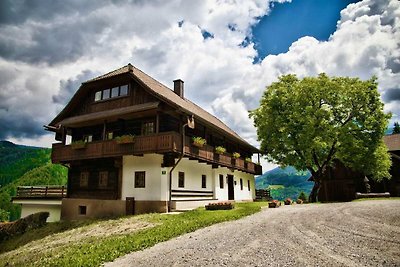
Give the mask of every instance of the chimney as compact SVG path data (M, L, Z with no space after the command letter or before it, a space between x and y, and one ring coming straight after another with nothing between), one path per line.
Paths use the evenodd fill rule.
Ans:
M182 98L184 98L184 82L180 79L178 79L173 81L174 83L174 92L179 96Z

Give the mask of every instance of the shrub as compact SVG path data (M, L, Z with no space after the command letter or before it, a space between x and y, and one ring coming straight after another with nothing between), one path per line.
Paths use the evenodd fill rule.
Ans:
M241 153L235 152L231 155L236 159L240 158L241 155L239 154Z
M116 137L115 139L118 144L122 144L133 143L134 141L134 135L128 134L130 135L124 135Z
M303 204L303 200L301 199L297 199L296 202L298 204Z
M226 152L226 148L225 148L221 146L217 146L215 149L215 152L218 154L224 154Z
M5 211L7 210L0 209L0 222L5 222L9 220L9 212Z
M197 137L195 136L193 137L192 138L193 144L201 146L205 145L207 143L205 139L201 137Z
M308 201L307 200L307 196L303 191L299 194L298 199L300 199L304 202Z
M17 235L25 233L28 229L33 229L38 228L46 224L46 221L49 216L49 212L37 212L39 213L32 214L26 217L13 222L0 224L0 242L6 240L11 237Z

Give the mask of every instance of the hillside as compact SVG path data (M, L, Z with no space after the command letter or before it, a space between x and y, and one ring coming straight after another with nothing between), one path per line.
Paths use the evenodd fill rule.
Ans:
M16 195L16 187L23 185L65 185L67 181L67 172L66 168L60 165L50 164L50 157L51 149L17 145L7 141L0 141L0 213L4 214L4 211L8 212L10 221L20 218L20 207L11 203L11 198Z
M43 165L50 162L51 149L45 148L32 147L14 144L8 141L0 141L0 187L4 186L12 182L16 179L22 176L26 172L35 168Z
M311 174L307 171L298 171L294 168L289 166L290 167L282 168L278 167L265 173L262 175L256 178L256 189L263 189L268 188L271 190L271 194L274 199L282 200L288 197L293 199L297 199L298 195L303 191L308 195L311 191L314 182L307 181Z

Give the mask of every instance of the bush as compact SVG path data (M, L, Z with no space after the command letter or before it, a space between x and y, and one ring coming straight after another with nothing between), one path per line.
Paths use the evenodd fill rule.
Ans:
M0 222L5 222L9 220L9 217L10 213L5 210L1 209L0 210Z
M26 217L13 222L0 224L0 242L8 239L13 236L22 234L26 232L27 230L32 229L38 228L45 225L46 221L49 216L49 212L37 212L39 213L32 214Z
M305 191L303 191L299 194L298 199L300 199L304 202L306 202L308 197L307 196L304 192Z

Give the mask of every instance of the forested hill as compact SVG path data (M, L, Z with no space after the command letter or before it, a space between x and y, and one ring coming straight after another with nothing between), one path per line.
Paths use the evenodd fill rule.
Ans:
M314 182L307 181L311 174L307 171L298 171L294 168L289 166L290 167L282 168L278 167L274 169L264 173L264 174L256 178L256 189L263 189L267 188L271 189L272 198L282 200L288 197L293 199L297 199L298 195L303 191L308 195L311 191Z
M18 205L11 204L11 197L15 196L17 186L24 185L65 185L67 180L67 172L66 168L60 165L51 164L50 159L51 149L45 148L32 147L14 144L8 141L0 141L0 217L6 213L10 214L10 219L14 220L18 218L20 213L20 209Z

